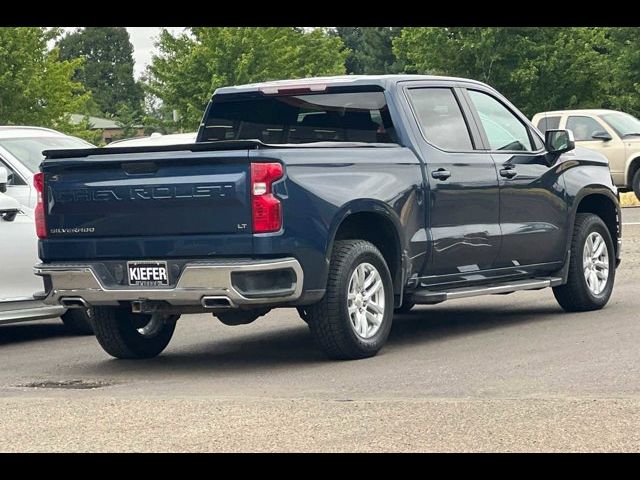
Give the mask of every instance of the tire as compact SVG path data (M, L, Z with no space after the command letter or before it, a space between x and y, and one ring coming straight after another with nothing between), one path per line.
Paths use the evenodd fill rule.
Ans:
M615 278L615 252L613 242L609 231L602 219L594 214L586 213L578 213L576 217L571 245L571 252L567 284L552 288L555 298L564 310L570 312L590 311L604 308L611 295ZM590 267L588 263L586 267L595 269L596 278L602 290L596 292L587 282L585 270L585 262L588 262L584 257L585 244L590 236L593 238L598 236L604 240L607 252L607 262L599 261L600 267ZM602 284L598 273L603 274L602 264L606 264L608 268L606 282Z
M409 312L415 305L415 303L410 301L403 301L402 306L398 307L395 309L395 313L400 314L404 314Z
M393 319L393 287L390 273L384 257L374 245L364 240L343 240L335 242L331 259L325 295L321 301L313 305L305 307L305 311L311 333L317 343L327 356L333 359L359 359L374 356L384 345L388 337ZM359 293L349 296L349 289L358 285L365 287L367 280L375 279L373 286L377 285L379 280L381 285L368 300ZM355 275L356 268L360 268L362 283ZM368 314L377 319L378 324L370 323ZM361 326L362 333L356 333L355 321ZM350 315L348 301L355 311ZM374 310L374 306L382 304L382 309ZM367 293L374 291L371 284ZM377 271L377 277L372 273Z
M640 200L640 169L638 169L635 173L633 177L631 186L634 193L639 200Z
M153 320L159 322L152 330L145 333L141 332L142 328L154 327L151 323L153 315L131 313L129 309L118 307L94 307L93 325L98 342L107 353L114 357L121 359L139 359L155 357L165 349L171 339L175 329L175 324L180 315L164 316L159 315Z
M74 308L66 311L60 318L69 332L78 335L94 335L94 330L92 324L93 309L89 308L89 309Z

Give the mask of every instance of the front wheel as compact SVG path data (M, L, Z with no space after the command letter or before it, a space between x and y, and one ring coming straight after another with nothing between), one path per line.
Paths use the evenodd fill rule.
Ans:
M114 307L93 307L93 325L97 340L105 351L114 357L122 359L138 359L155 357L165 349L172 337L179 315L145 314L134 314L128 308Z
M374 356L383 346L387 340L393 319L393 289L391 277L386 261L378 249L372 243L362 240L342 240L335 243L331 260L325 295L321 301L311 306L305 307L305 312L311 332L315 340L330 358L339 359L358 359Z
M576 217L572 241L568 279L567 284L553 288L555 298L564 310L572 312L596 310L604 307L608 301L612 293L615 276L615 252L613 243L609 230L601 218L593 214L587 213L578 213Z

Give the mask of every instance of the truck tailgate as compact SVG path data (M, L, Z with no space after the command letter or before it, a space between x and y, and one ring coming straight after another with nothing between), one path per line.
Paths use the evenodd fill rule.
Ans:
M231 151L187 152L97 155L79 159L46 160L42 167L45 177L46 224L49 238L81 238L143 236L251 233L251 206L248 184L250 180L250 168L247 158L247 149Z

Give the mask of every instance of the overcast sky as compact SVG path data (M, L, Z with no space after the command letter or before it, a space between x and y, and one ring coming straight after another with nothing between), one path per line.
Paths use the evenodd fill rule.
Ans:
M135 61L134 72L135 77L139 78L146 66L150 63L152 55L155 51L154 43L157 39L161 28L166 28L173 33L181 32L185 27L126 27L135 51L133 55Z
M151 61L152 54L156 51L154 44L159 35L161 28L166 28L174 34L183 31L185 27L127 27L134 50L133 57L135 62L134 69L134 75L137 80L143 72L146 67ZM72 31L79 27L62 27L64 31ZM49 45L49 49L55 45L53 41Z

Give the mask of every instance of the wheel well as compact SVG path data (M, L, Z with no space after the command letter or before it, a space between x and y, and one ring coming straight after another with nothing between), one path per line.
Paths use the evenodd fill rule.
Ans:
M618 225L617 210L615 203L607 196L599 194L592 194L584 197L580 202L577 209L577 213L592 213L600 217L606 225L611 235L613 242L616 252L618 247L616 239L619 237Z
M400 241L395 226L392 221L379 214L368 212L361 212L352 214L345 218L339 226L333 241L351 239L362 239L370 242L378 248L385 259L390 271L394 286L394 293L399 294L402 285L401 272L401 254Z

